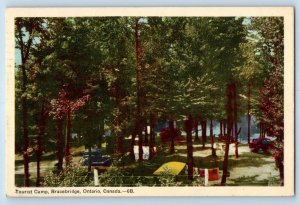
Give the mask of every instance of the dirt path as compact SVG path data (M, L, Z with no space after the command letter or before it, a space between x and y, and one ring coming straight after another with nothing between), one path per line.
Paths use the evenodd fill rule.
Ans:
M41 161L40 168L41 175L43 176L55 167L55 165L57 162L57 160L49 160L47 161ZM37 170L37 163L35 162L29 162L30 172L33 177L36 176ZM18 164L15 168L15 174L23 174L24 172L23 164L19 165ZM82 158L78 156L74 157L73 158L73 162L80 162L78 161Z
M279 172L276 168L275 162L272 156L270 155L265 155L257 153L250 153L252 154L248 156L250 157L256 157L260 160L264 162L264 164L259 164L259 166L255 164L252 166L239 167L235 167L228 170L232 173L228 179L228 184L232 183L235 184L239 181L244 181L244 183L246 183L263 184L268 183L268 185L279 185ZM249 148L246 146L244 146L239 148L239 152L242 153L240 157L243 157L243 153L245 154L251 152ZM235 154L231 153L232 157Z
M243 145L238 147L239 157L237 160L235 157L235 145L231 143L229 151L229 167L230 177L227 178L227 185L264 185L279 186L279 172L276 168L274 160L271 155L266 155L258 153L252 153L248 146ZM211 149L207 149L201 150L202 145L194 145L194 158L201 157L203 158L211 156ZM218 144L218 148L216 153L219 161L222 161L224 156L224 152L221 148L223 144ZM220 179L222 175L222 171L219 171L219 175L220 177L218 181L212 182L209 184L220 184ZM186 146L178 146L176 150L186 150ZM186 156L186 153L182 152L178 154L181 156ZM211 147L208 143L206 147ZM204 166L200 168L205 168Z

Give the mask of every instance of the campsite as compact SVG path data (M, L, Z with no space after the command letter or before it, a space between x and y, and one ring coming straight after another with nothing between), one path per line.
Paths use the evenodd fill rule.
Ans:
M245 17L241 16L221 17L118 16L111 17L15 17L15 136L14 140L15 178L15 187L81 187L204 186L284 186L284 113L283 109L284 89L283 77L284 65L284 40L283 17Z

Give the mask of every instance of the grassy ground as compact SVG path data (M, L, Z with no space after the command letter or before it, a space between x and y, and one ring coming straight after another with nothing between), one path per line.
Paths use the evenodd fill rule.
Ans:
M228 166L230 175L227 179L227 185L232 186L279 186L279 173L276 169L274 160L272 156L267 154L251 153L247 145L239 145L239 158L235 159L234 149L234 145L231 145L229 155ZM132 174L138 176L153 176L153 172L157 169L164 163L174 161L182 162L186 163L187 159L186 146L182 145L175 147L175 154L169 154L169 150L168 147L161 147L154 159L140 163L133 162L129 159L123 163L124 165L123 169ZM217 158L211 156L211 151L210 144L206 144L206 148L202 148L202 145L195 143L193 144L194 151L194 166L198 168L218 168L222 170L222 166L224 153L221 149L217 149ZM220 180L209 183L212 185L220 185ZM222 171L219 172L221 178ZM185 174L183 171L181 175Z
M231 145L229 155L229 159L228 164L230 175L227 179L227 186L279 186L279 173L276 169L274 161L271 155L255 153L251 153L247 145L239 145L239 157L237 160L234 155L234 145ZM174 154L169 154L169 145L164 145L160 144L157 148L157 154L153 159L141 162L134 162L129 156L123 157L123 159L117 163L118 168L126 175L131 176L131 175L138 176L153 176L153 172L157 169L164 163L172 161L182 162L186 163L187 160L186 145L176 145ZM211 151L210 144L206 144L206 149L201 147L203 146L196 142L193 146L194 154L194 166L200 168L217 168L222 169L222 165L224 153L221 148L223 144L216 145L217 149L217 158L211 156ZM56 162L55 157L55 153L47 153L43 155L41 165L41 175L44 176L53 169ZM23 184L23 172L22 155L16 155L16 166L15 170L16 176L16 185L19 186ZM78 163L84 150L83 146L80 147L72 148L73 162ZM36 173L36 163L33 155L30 161L30 168L31 178L34 186L34 184ZM220 185L220 179L219 181L210 182L210 185ZM180 175L185 175L184 170ZM185 178L185 176L181 176L181 178ZM220 177L222 173L220 170Z
M41 160L40 169L41 177L43 177L50 172L55 168L55 164L57 163L56 156L55 152L48 152L43 155ZM15 156L15 183L18 187L23 185L24 170L23 161L22 155L18 154L16 155ZM33 154L30 158L30 164L29 162L30 171L31 185L34 186L35 184L36 177L37 171L37 165L36 160L34 155ZM81 147L73 147L71 150L73 156L73 160L75 163L80 161L82 154L84 151L84 146L79 146Z

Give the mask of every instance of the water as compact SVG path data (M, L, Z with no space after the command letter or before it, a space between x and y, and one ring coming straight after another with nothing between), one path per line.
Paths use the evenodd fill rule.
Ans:
M241 129L241 131L239 135L239 142L243 144L247 144L248 143L247 139L248 129L248 123L247 116L242 116L238 124L238 129L242 128ZM258 122L255 117L251 116L250 131L251 134L250 139L259 138L259 133L260 131L258 127ZM213 134L217 137L219 136L220 132L220 125L219 121L213 121ZM166 122L160 122L156 129L155 130L156 132L160 132L163 128L168 127L168 123ZM209 135L210 124L208 121L206 130L207 132L208 137ZM199 124L198 129L198 135L201 136L202 134L201 126ZM186 132L181 129L181 134L184 136L186 136ZM268 138L272 139L273 138L269 136L266 138ZM193 135L195 135L195 132L193 132Z

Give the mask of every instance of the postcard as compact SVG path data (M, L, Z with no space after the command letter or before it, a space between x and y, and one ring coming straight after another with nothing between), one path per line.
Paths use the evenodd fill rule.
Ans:
M11 197L71 197L206 196L294 196L294 9L290 7L181 7L105 7L99 8L6 8L6 118L6 194Z

